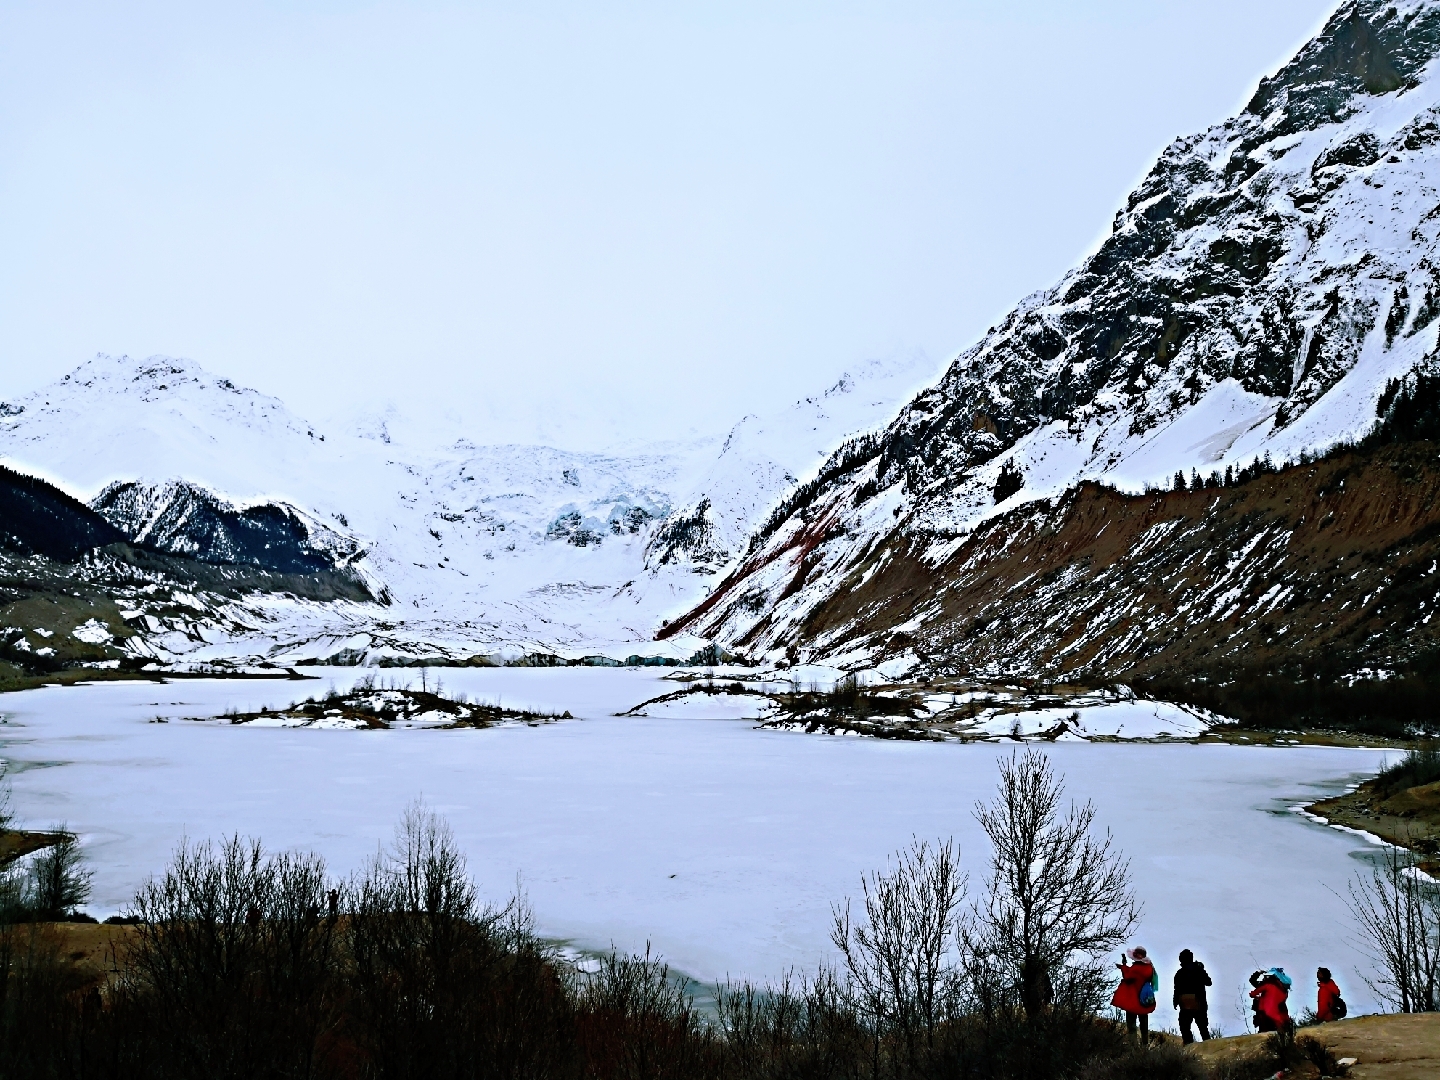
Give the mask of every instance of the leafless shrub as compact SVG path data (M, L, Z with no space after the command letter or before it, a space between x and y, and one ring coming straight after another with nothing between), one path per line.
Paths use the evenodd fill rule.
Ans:
M324 862L313 853L267 856L259 842L232 837L219 846L182 844L165 874L140 890L128 914L134 921L134 937L125 957L122 989L129 1017L146 1040L146 1052L180 1074L235 1078L275 1074L309 1077L315 1073L317 1040L336 1023L335 1001L330 993L335 967L335 918L330 911Z
M1440 886L1419 872L1415 857L1407 850L1391 846L1368 876L1359 875L1350 882L1348 905L1364 940L1379 966L1379 975L1365 979L1375 994L1400 1012L1433 1012L1440 1008Z
M864 1026L852 991L833 969L822 968L812 977L787 975L776 987L758 987L748 983L722 988L717 1001L718 1022L727 1075L765 1080L850 1077L865 1072L863 1066L872 1059L873 1033Z
M667 965L651 954L648 944L644 956L612 952L604 958L598 971L580 979L577 998L577 1030L583 1075L633 1080L656 1077L688 1077L714 1074L710 1065L717 1051L710 1029L703 1022L682 982L672 976Z
M24 880L10 861L0 864L0 927L10 923L22 916L24 901ZM10 785L2 765L0 768L0 831L8 831L13 823L13 817Z
M85 1057L85 1039L74 1002L83 984L76 978L74 968L63 956L61 942L50 925L34 923L0 925L0 1076L22 1080L81 1075Z
M1293 1041L1293 1047L1297 1060L1295 1064L1307 1062L1314 1067L1319 1076L1337 1076L1342 1074L1344 1070L1334 1052L1319 1039L1309 1035L1300 1035Z
M1079 1074L1080 1080L1211 1080L1211 1074L1202 1061L1178 1045L1168 1042L1145 1047L1131 1047L1121 1055L1092 1060Z
M939 1027L954 1014L957 997L957 913L966 885L953 839L932 847L926 842L917 840L896 855L893 871L862 876L863 921L853 921L849 901L833 910L832 940L841 954L844 969L857 1000L881 1038L895 1037L912 1063L923 1052L932 1052Z
M89 899L93 874L85 865L77 837L61 825L54 830L55 841L39 851L31 862L23 902L33 916L42 919L58 919L72 913Z
M532 935L528 910L519 897L500 908L482 906L449 826L442 818L417 803L402 816L393 845L347 888L347 946L350 1032L372 1076L389 1077L548 1075L574 1042L564 1035L571 1002L550 957Z

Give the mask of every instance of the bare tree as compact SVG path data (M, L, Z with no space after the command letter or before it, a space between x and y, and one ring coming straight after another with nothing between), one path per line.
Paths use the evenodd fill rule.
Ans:
M1382 972L1376 978L1365 980L1378 996L1402 1013L1440 1011L1440 886L1419 872L1413 854L1398 847L1390 847L1368 878L1360 874L1350 883L1348 905Z
M1101 837L1093 836L1094 804L1071 805L1062 815L1063 780L1055 774L1046 755L1032 748L1001 762L999 792L992 803L976 805L976 816L994 847L985 897L976 901L965 928L966 947L976 971L999 972L1016 990L1027 1014L1034 1015L1053 1004L1058 983L1063 979L1066 998L1093 991L1094 960L1124 941L1136 926L1140 913L1131 885L1128 861L1118 852L1108 831Z
M898 1035L913 1063L922 1048L931 1049L937 1030L949 1014L955 997L957 969L953 961L958 943L957 913L966 885L953 839L933 847L916 839L909 848L897 853L893 871L862 876L864 920L853 922L849 901L833 910L832 940L842 955L845 970L863 1008L870 1014L878 1033Z
M93 873L84 866L78 839L62 825L55 830L56 840L38 853L31 865L25 905L36 913L46 917L58 918L71 913L89 898Z
M453 831L446 820L417 801L405 810L397 827L395 842L384 864L383 876L393 891L393 902L398 910L447 918L465 919L475 915L478 903L475 887L469 876L465 857L456 844Z
M361 1045L370 1056L379 1076L464 1076L462 1062L486 1059L496 1053L493 1010L480 1008L519 951L541 958L530 931L528 911L519 897L500 909L481 904L449 824L418 801L404 811L392 845L355 878L347 889L348 916L344 930L351 968L352 1009Z
M14 819L13 815L12 794L11 785L7 773L7 767L0 762L0 831L7 831L11 829Z

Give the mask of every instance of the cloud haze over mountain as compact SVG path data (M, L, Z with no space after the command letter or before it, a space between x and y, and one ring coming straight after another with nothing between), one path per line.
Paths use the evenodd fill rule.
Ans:
M1320 23L1325 0L1190 4L1129 0L1083 5L1043 3L709 5L680 13L659 5L348 5L10 4L0 18L0 397L20 395L58 377L95 352L185 355L320 418L398 403L411 414L442 410L482 441L535 440L576 447L725 430L759 400L792 401L867 357L926 354L939 366L1023 297L1072 266L1169 138L1223 118ZM674 407L676 384L704 390Z

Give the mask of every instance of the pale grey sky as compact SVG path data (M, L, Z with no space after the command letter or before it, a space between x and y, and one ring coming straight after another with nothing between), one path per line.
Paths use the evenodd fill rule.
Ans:
M475 439L545 438L573 446L726 428L734 419L813 391L857 360L920 349L940 366L1027 293L1049 284L1094 246L1128 191L1168 140L1236 113L1257 83L1317 29L1332 5L1318 0L1042 0L858 3L266 3L0 3L0 14L0 399L37 387L97 352L180 355L283 399L309 418L395 401L405 411L451 410L474 418Z

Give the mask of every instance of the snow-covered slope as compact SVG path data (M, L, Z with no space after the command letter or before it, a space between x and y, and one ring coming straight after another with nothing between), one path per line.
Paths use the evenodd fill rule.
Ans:
M716 573L740 553L757 524L803 479L809 481L820 464L846 438L888 422L902 401L937 375L933 364L919 352L871 360L844 374L823 393L794 403L790 408L768 416L748 415L732 428L714 461L707 467L688 498L655 533L648 546L646 565L652 570L671 565L689 566L697 572Z
M910 402L884 432L852 440L760 530L745 564L704 608L676 625L760 652L786 649L819 655L827 649L812 628L826 622L835 643L847 636L830 615L854 584L850 569L883 567L890 551L935 568L982 522L1032 501L1053 498L1091 478L1137 492L1148 484L1168 486L1177 471L1209 475L1268 456L1275 461L1297 458L1366 432L1388 383L1416 370L1434 370L1440 296L1440 4L1434 0L1365 0L1345 4L1279 74L1264 81L1241 116L1171 144L1116 217L1112 233L1097 252L1055 286L1032 296L952 363L940 381ZM997 504L996 484L1003 470L1021 482ZM925 637L923 619L901 637Z
M187 360L99 356L58 382L0 407L0 457L18 469L40 474L91 503L132 539L175 554L295 573L320 564L358 576L378 602L321 604L272 595L207 602L204 618L148 635L156 653L196 661L227 659L465 660L487 655L689 655L701 641L654 642L661 620L693 605L720 564L670 541L665 558L654 555L656 533L669 535L674 506L715 505L726 550L735 549L754 523L851 430L884 422L927 373L919 360L871 363L774 419L746 417L724 442L672 443L608 454L565 451L543 446L491 446L462 437L439 446L423 440L424 421L384 410L345 429L322 430L290 413L279 400L236 386Z

